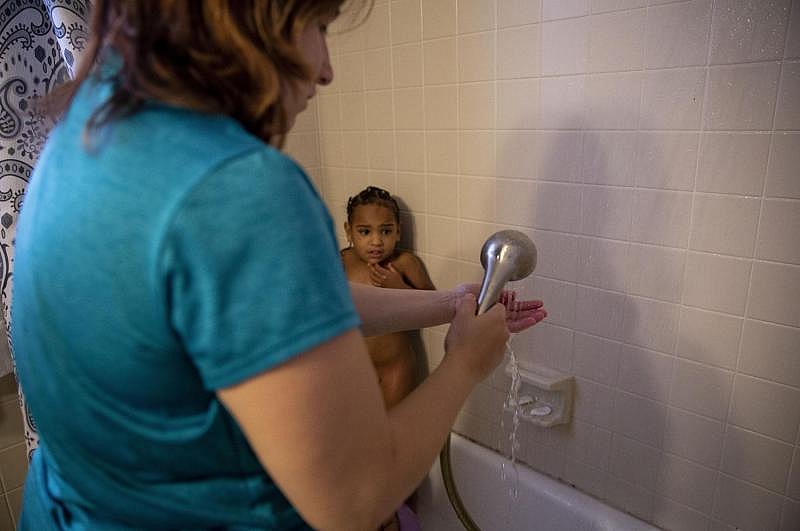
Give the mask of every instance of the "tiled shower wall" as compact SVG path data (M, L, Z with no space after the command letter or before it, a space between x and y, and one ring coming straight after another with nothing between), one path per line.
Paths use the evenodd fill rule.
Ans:
M288 148L310 170L331 209L340 232L346 199L369 183L388 188L403 201L405 240L423 259L440 289L482 278L477 254L486 236L504 227L529 233L540 251L535 276L519 286L527 296L544 298L550 315L546 322L514 338L513 347L522 363L543 363L577 377L575 420L569 427L541 430L522 424L519 456L532 466L661 527L677 530L800 530L800 2L788 0L378 0L366 25L330 38L335 78L300 120ZM457 423L457 430L488 445L508 446L499 419L509 380L499 371L474 392ZM444 328L425 332L431 360L439 359Z

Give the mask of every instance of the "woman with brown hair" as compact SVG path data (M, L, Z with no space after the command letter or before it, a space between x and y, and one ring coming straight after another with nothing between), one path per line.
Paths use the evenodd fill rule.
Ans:
M330 217L303 170L276 148L319 84L330 83L333 74L325 40L325 26L337 16L341 0L95 0L92 47L74 86L65 94L65 111L36 167L18 227L12 333L19 378L42 436L26 480L20 529L41 531L49 529L376 529L426 475L466 395L501 361L508 332L530 327L546 315L536 301L509 320L501 305L477 318L472 291L429 292L348 286L340 263ZM391 411L386 413L362 335L445 323L452 319L443 362L418 389Z

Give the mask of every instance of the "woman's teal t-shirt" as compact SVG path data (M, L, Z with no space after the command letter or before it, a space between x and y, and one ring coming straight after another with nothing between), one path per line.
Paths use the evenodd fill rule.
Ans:
M92 111L108 96L108 86L95 84L83 87L62 123L53 132L32 176L17 231L12 316L12 334L18 375L43 443L32 463L26 487L21 528L118 529L290 529L307 527L260 465L235 421L216 398L215 390L248 379L359 325L339 257L330 217L305 173L289 158L250 135L232 119L152 104L84 139L84 126Z

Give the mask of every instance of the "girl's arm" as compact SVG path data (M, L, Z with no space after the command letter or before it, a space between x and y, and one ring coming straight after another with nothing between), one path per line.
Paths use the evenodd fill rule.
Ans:
M413 288L423 290L434 290L436 289L429 275L425 266L419 257L410 252L404 252L398 261L401 272Z
M508 332L500 304L481 316L474 316L476 304L474 296L466 296L461 304L447 336L445 357L435 371L402 402L387 412L384 407L375 373L360 333L354 329L242 383L219 391L219 397L238 422L263 466L308 524L315 528L330 530L374 530L385 520L418 485L428 472L460 408L473 387L490 373L502 359ZM452 313L448 302L442 302L443 313ZM426 297L437 292L418 292Z

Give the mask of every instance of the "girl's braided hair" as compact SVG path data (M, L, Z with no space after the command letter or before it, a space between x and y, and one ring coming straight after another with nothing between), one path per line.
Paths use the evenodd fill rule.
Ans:
M373 204L383 206L391 210L397 223L400 224L400 210L397 202L388 191L378 187L373 186L369 186L356 195L349 198L347 205L347 220L351 224L353 214L356 207L363 205Z

